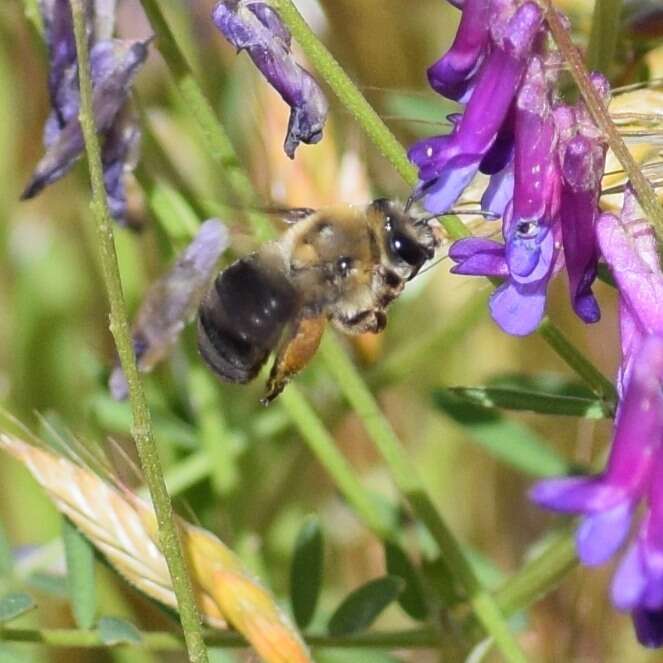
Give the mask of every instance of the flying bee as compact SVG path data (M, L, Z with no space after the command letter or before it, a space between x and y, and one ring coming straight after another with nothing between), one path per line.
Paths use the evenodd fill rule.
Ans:
M299 209L290 214L291 225L278 240L267 242L255 252L239 259L219 273L203 300L198 313L198 344L201 355L221 380L233 383L246 383L254 379L272 351L276 354L262 403L268 404L282 391L290 378L304 367L316 352L327 321L346 334L379 333L387 323L386 309L401 293L405 285L434 254L442 239L438 222L431 218L415 219L401 204L380 198L365 207L337 206L321 210Z

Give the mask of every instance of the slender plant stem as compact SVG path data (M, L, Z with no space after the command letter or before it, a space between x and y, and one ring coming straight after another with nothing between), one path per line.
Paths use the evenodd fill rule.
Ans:
M416 466L404 448L363 380L347 355L339 346L324 339L320 351L330 373L334 376L349 402L357 413L389 468L392 476L399 489L407 499L415 515L427 528L435 541L446 564L465 591L478 619L493 638L507 661L522 661L526 660L497 605L489 593L483 589L463 551L439 513L428 494Z
M402 631L384 632L374 632L348 636L311 635L306 637L306 641L309 646L319 648L376 648L393 649L436 648L439 643L439 635L429 628L421 628ZM97 648L106 647L98 632L72 629L34 629L4 628L0 627L0 641L20 643L41 643L53 647L80 648ZM153 631L141 633L140 642L125 642L123 646L141 649L166 652L171 651L181 651L185 643L174 633ZM240 634L230 631L207 631L205 641L209 647L234 649L249 646Z
M149 488L157 518L160 546L167 562L177 600L189 656L194 663L206 663L207 655L198 612L173 516L172 508L162 473L149 410L136 364L129 324L125 307L111 220L104 185L102 166L92 104L92 92L83 0L71 0L78 62L81 105L80 110L80 121L84 137L93 194L92 209L96 222L103 276L110 308L110 327L128 384L133 416L132 434L136 444L146 482Z
M545 0L547 15L547 21L554 39L564 58L590 112L594 120L605 136L610 147L621 164L630 181L636 196L643 210L652 224L659 240L663 243L663 206L659 203L654 190L628 149L611 119L607 109L591 82L588 72L577 49L573 43L569 32L562 22L551 0Z
M607 412L613 415L616 406L617 396L615 387L567 338L548 318L544 318L538 329L541 335L570 368L574 370L603 402Z
M590 37L587 54L587 65L590 70L609 72L614 60L620 27L620 21L623 4L623 0L596 0L594 8Z
M390 540L394 534L390 524L376 502L357 479L351 466L336 446L333 438L324 426L315 411L299 391L295 385L290 384L280 397L281 403L311 450L332 478L345 498L368 527L382 540Z

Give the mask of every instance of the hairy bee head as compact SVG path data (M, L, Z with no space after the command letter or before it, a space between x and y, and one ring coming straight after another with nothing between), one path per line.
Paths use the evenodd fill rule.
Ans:
M409 280L417 274L425 262L433 258L441 241L439 225L434 219L419 220L409 214L400 203L387 199L382 198L374 201L370 204L368 212L372 217L373 223L379 225L383 239L385 252L393 266L402 278Z

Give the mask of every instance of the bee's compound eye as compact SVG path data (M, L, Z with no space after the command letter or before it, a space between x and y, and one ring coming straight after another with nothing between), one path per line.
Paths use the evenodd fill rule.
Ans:
M348 275L348 274L352 268L353 262L352 258L346 257L345 256L339 258L336 263L337 269L340 275L344 277Z
M392 251L395 255L408 264L414 267L419 267L427 260L427 254L424 248L416 242L404 234L400 233L394 233L391 238L390 242Z

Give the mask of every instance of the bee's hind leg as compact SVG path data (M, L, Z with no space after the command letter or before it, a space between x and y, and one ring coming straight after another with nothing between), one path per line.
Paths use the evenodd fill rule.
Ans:
M278 349L276 357L267 383L265 397L260 401L264 405L269 405L283 390L290 378L301 370L310 360L318 349L326 323L326 316L321 316L314 318L303 318L296 322Z

